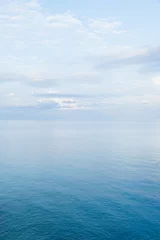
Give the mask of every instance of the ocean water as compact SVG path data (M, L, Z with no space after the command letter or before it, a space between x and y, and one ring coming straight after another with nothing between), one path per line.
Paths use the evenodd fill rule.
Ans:
M39 121L0 121L0 240L109 240L160 240L160 123L148 122L137 123L133 122L73 122Z

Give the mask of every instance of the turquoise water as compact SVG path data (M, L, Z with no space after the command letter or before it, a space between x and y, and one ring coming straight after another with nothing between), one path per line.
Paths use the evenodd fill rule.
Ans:
M0 240L64 240L95 240L160 240L160 123L121 123L101 122L97 123L83 122L71 123L40 121L0 121Z

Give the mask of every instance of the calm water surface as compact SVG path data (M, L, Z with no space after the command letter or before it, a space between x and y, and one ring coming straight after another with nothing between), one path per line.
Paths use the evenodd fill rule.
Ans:
M7 240L104 240L160 240L160 123L121 123L101 122L97 123L83 122L72 123L43 121L0 121L0 240Z

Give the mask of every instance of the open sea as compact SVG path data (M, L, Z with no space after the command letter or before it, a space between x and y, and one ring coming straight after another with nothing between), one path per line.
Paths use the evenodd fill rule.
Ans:
M160 240L160 122L67 122L44 121L0 121L0 240Z

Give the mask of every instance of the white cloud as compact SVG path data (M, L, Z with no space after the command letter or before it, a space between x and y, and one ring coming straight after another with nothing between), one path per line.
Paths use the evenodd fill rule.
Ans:
M25 94L28 87L28 93L35 92L35 94L26 94L25 101L27 105L27 100L31 103L36 93L41 90L34 88L39 87L45 91L55 86L57 92L70 92L74 94L106 93L110 96L116 94L119 88L119 95L126 95L130 93L141 93L152 90L149 86L153 85L150 76L143 82L143 78L134 67L152 61L153 58L159 59L157 53L159 49L133 47L126 43L125 35L120 36L121 40L120 45L118 41L118 34L126 32L123 28L122 22L117 20L110 20L106 18L93 18L77 16L70 12L59 13L55 13L50 9L46 9L41 6L39 1L34 0L30 1L13 0L4 2L0 12L0 53L1 51L0 60L1 65L0 72L0 81L4 86L11 85L15 82L20 83L22 89L20 89L21 95ZM91 100L90 104L84 101L76 103L72 98L67 98L62 100L56 100L61 107L79 107L83 105L93 107L102 105L96 100ZM110 105L119 103L126 104L142 104L143 98L137 99L132 96L129 100L117 99L108 101ZM159 77L152 79L155 86L160 84ZM120 70L122 66L128 67L129 63L132 67ZM93 68L99 64L103 64L102 68ZM119 67L119 69L113 70L114 66ZM56 93L50 89L48 93ZM11 86L7 93L11 91ZM148 85L148 78L150 82Z
M76 26L76 25L81 27L82 26L83 26L81 21L79 20L70 13L66 13L59 15L58 14L50 16L49 15L46 19L51 27L60 28L67 28L71 27Z
M41 106L48 107L48 106L52 107L53 106L51 105L56 106L60 109L64 109L62 110L67 109L65 110L70 109L77 109L81 108L78 104L77 100L75 100L71 98L53 98L51 99L41 99L37 100L38 105Z
M156 77L155 76L152 80L152 82L156 85L160 85L160 76Z
M151 102L147 100L143 100L142 103L145 105L147 105L151 103Z
M8 96L10 97L14 97L15 95L15 93L9 93Z
M121 28L122 23L119 21L108 21L110 20L103 18L105 19L91 19L90 17L89 22L89 26L94 32L99 34L104 35L107 33L114 33L118 34L127 32L123 30L119 30L120 26Z
M38 9L40 8L40 5L37 0L32 0L26 4L29 8Z
M23 19L23 16L19 15L12 15L14 16L6 15L2 14L1 16L0 14L0 22L4 23L8 21L8 22L11 21L18 21Z

